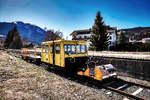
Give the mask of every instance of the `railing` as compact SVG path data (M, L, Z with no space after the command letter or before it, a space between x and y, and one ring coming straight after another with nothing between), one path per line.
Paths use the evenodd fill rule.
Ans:
M33 48L31 49L25 48L24 47L21 51L22 55L23 53L24 58L28 57L38 59L36 58L41 58L41 48Z
M134 59L149 60L150 60L150 52L119 52L105 51L90 51L88 52L89 56L94 56L109 57L119 58Z

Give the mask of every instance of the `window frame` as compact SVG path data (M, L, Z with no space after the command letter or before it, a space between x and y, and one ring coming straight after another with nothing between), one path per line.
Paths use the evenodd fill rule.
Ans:
M60 48L61 50L60 45L61 44L56 44L55 47L55 52L56 54L60 54ZM57 50L57 45L59 48L59 50Z

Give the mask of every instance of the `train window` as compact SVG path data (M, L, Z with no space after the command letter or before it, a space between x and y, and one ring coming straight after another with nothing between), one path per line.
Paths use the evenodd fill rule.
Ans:
M53 45L51 45L50 48L50 52L52 55L53 51Z
M68 49L67 45L64 45L64 50L65 54L66 54L68 50L67 47Z
M67 50L69 54L71 51L71 45L68 45L67 49L69 50Z
M86 53L86 46L85 45L81 45L81 53Z
M76 54L76 48L74 44L65 44L64 47L65 54Z
M60 52L60 45L58 43L56 46L56 54L59 54Z
M82 54L87 52L86 47L85 45L77 45L78 54Z
M45 46L42 46L42 51L44 54L45 50Z
M81 52L81 50L80 45L77 45L77 50L79 55Z
M76 50L75 45L72 45L72 52L71 50L72 53L70 54L75 54L76 52Z
M46 45L42 47L43 52L42 50L42 52L44 53L48 53L48 45Z
M46 44L45 49L46 54L48 54L48 44L47 46Z

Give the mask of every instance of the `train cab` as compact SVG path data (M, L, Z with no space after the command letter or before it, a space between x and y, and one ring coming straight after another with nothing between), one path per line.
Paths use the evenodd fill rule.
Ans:
M84 67L86 62L88 58L88 54L87 50L86 43L85 41L81 41L67 40L56 40L54 41L43 42L42 44L41 55L41 61L55 66L62 67L66 69L70 69L72 71L74 70L75 71L82 67L82 66Z

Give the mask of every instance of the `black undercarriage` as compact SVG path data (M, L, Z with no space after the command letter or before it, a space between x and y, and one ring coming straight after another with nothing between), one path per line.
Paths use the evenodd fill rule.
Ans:
M87 63L88 57L86 56L84 57L71 57L65 58L65 65L66 69L70 72L76 72L83 69L87 67L86 61Z

